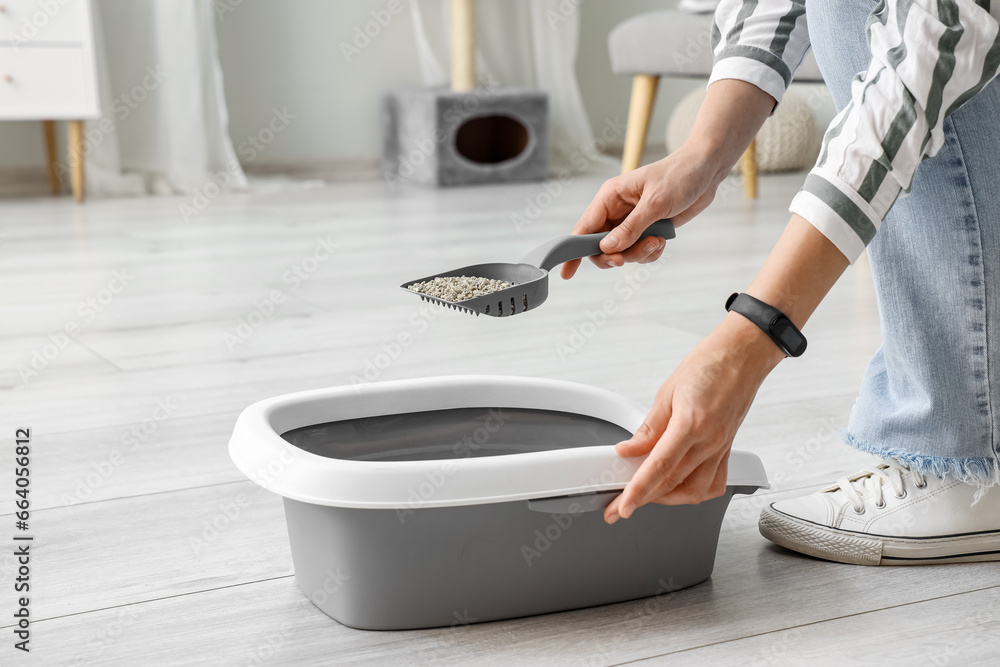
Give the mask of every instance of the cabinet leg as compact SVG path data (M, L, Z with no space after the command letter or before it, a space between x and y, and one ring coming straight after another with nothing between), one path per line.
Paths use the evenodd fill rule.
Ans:
M69 133L69 150L72 188L74 198L78 203L84 200L85 181L84 158L84 138L83 121L79 120L69 121L68 127Z
M47 160L48 173L50 182L51 191L53 195L57 195L61 192L58 163L58 153L55 121L49 120L43 120L42 122Z

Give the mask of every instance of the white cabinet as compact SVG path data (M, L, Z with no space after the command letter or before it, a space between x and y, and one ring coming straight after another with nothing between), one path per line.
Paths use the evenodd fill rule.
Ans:
M53 193L59 192L60 163L56 146L55 120L69 121L69 168L74 196L82 201L84 184L83 162L84 146L83 119L100 117L99 110L90 0L0 0L0 120L42 120L45 135Z

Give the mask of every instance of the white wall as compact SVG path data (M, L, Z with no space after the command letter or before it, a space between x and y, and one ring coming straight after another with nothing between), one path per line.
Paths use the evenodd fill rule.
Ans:
M272 107L286 108L297 117L254 162L258 165L277 165L376 157L379 151L378 102L381 92L395 87L422 84L415 56L412 21L408 0L400 0L402 11L349 63L341 51L340 42L352 43L357 28L372 20L371 12L384 10L391 0L282 0L243 0L216 21L230 117L230 133L237 144L260 129L270 119ZM581 5L581 38L577 72L588 114L598 130L606 118L626 118L631 80L611 74L607 50L607 34L617 23L639 12L673 7L676 0L588 0ZM0 166L40 166L44 165L40 123L0 123ZM661 83L649 141L661 144L669 112L679 98L704 82L665 79ZM113 17L105 23L105 30L128 30L128 26L113 26Z
M246 0L234 11L225 15L217 28L234 140L256 132L276 105L285 105L300 116L259 159L260 163L281 163L377 156L379 141L377 109L379 95L388 88L422 84L415 54L412 20L407 0L402 0L403 11L348 64L339 43L353 41L357 28L372 20L371 12L385 9L389 0L356 0L334 3L327 0L297 0L279 3L267 0ZM639 12L673 6L676 0L589 0L581 5L580 55L577 70L586 108L593 124L599 129L605 118L626 117L630 90L630 79L612 75L607 50L607 33L619 22ZM679 97L702 83L664 80L649 140L661 144L669 112Z
M323 0L297 0L278 2L270 0L246 0L216 25L230 113L230 131L236 142L257 131L270 118L272 106L285 106L297 117L259 159L260 163L283 163L377 156L379 150L378 105L381 92L395 87L421 85L421 76L416 62L412 23L408 0L399 0L403 11L394 17L367 46L348 63L339 43L353 43L356 29L373 20L370 11L385 11L389 0L353 0L346 2Z

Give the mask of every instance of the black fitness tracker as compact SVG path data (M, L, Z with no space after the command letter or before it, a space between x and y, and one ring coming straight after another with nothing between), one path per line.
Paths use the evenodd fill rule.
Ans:
M784 353L788 357L800 357L807 347L806 338L794 324L779 310L745 293L733 293L726 302L726 310L736 312L748 319L769 336L772 340Z

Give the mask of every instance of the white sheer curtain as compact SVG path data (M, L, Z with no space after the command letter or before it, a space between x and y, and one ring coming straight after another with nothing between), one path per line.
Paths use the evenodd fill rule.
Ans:
M202 0L95 0L95 25L102 118L86 124L87 193L98 195L191 193L214 181L219 187L245 188L247 183L228 134L228 119L218 55L213 2Z
M476 4L476 24L477 64L479 76L487 75L505 85L539 88L548 92L550 111L550 159L553 169L568 166L570 154L591 146L593 135L576 79L575 68L579 36L579 5L561 0L478 0ZM414 18L418 57L425 85L448 85L449 68L449 0L410 0Z

